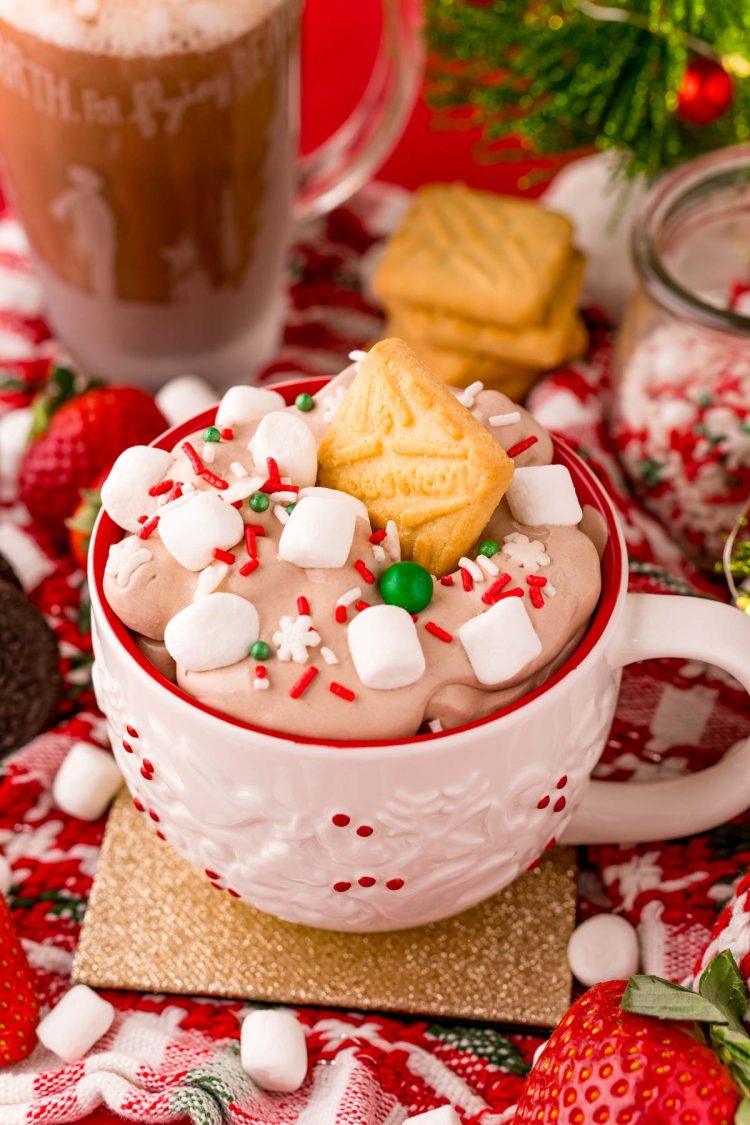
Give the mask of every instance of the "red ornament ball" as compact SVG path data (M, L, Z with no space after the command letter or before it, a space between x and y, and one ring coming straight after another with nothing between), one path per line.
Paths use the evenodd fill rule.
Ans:
M695 57L688 65L683 76L678 95L677 113L680 118L693 125L708 125L722 117L730 107L733 101L734 91L732 78L717 61L704 57Z

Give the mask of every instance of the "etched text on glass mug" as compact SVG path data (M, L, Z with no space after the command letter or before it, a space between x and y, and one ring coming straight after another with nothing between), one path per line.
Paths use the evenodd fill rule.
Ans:
M383 50L360 108L341 130L300 169L297 155L300 0L0 0L0 147L4 184L26 229L55 328L80 364L106 375L154 384L189 369L221 382L247 378L275 347L282 313L280 277L301 178L301 208L309 212L331 207L359 186L397 138L419 77L418 21L413 0L384 0Z

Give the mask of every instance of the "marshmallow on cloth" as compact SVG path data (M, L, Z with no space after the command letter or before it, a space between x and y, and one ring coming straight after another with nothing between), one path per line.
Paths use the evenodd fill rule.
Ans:
M279 557L299 567L309 569L313 568L332 569L344 566L349 556L354 536L357 510L347 495L334 493L333 497L309 496L302 499L295 505L283 530L279 543Z
M353 506L356 516L363 518L369 524L370 521L367 509L363 502L358 498L340 490L328 488L320 486L312 486L301 488L298 494L298 501L307 497L317 497L323 499L342 500L349 503Z
M13 875L9 864L5 857L0 852L0 896L6 897L13 882Z
M115 1008L86 985L75 985L64 995L53 1009L42 1019L37 1028L37 1037L42 1044L65 1062L71 1063L81 1059L110 1028L115 1018Z
M259 617L255 606L244 598L231 593L217 592L208 595L180 610L167 624L164 635L165 647L177 664L188 671L197 672L213 670L234 664L245 658L259 635Z
M366 687L381 690L390 690L410 685L418 681L424 673L426 666L425 658L412 617L406 610L394 605L378 605L363 610L350 623L347 630L348 644L357 675Z
M444 1105L435 1109L413 1116L407 1117L405 1125L412 1125L412 1123L422 1125L461 1125L461 1121L455 1109L448 1105Z
M149 496L149 490L167 476L174 457L171 453L148 446L134 446L127 449L118 457L101 489L102 505L109 516L117 525L130 532L136 532L141 528L137 518L142 515L152 516L157 508L157 498Z
M217 411L215 425L220 428L227 427L246 422L256 417L284 409L285 403L282 395L274 391L246 385L237 385L229 388L222 398Z
M307 1073L308 1057L304 1029L292 1012L282 1009L254 1010L244 1019L241 1030L241 1064L246 1073L261 1087L268 1091L287 1093L294 1092L302 1086Z
M213 492L202 491L187 503L167 511L161 516L158 527L160 537L165 548L182 566L191 571L201 571L212 562L214 548L229 550L242 539L244 532L244 523L240 512Z
M0 552L11 565L25 592L29 592L55 571L55 564L41 549L34 538L17 525L8 522L0 525Z
M56 806L69 815L85 821L94 821L104 813L120 787L122 778L114 758L111 754L86 741L77 741L71 747L54 779L52 793Z
M205 411L215 404L218 396L212 387L205 381L197 376L187 374L175 378L166 383L158 392L155 397L156 404L170 426L175 426Z
M506 495L513 518L524 525L533 526L547 525L554 526L578 525L583 514L569 470L562 465L544 465L516 469Z
M638 936L634 927L623 917L609 913L603 913L589 918L578 926L570 937L567 951L570 968L576 978L587 988L606 980L629 978L638 971L640 956Z
M251 442L254 465L265 468L268 458L274 458L282 475L291 478L292 482L300 487L314 485L317 477L317 443L311 431L301 417L285 412L272 412L263 417Z
M510 597L497 602L493 606L464 623L457 632L477 678L484 685L495 686L509 681L541 653L542 644L534 629L520 597Z

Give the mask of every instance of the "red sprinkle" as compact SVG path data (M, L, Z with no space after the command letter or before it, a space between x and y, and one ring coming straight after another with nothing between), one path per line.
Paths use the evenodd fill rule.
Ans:
M502 573L485 592L482 596L482 601L488 605L492 605L498 598L501 592L508 584L511 580L511 575L507 573Z
M285 487L281 481L279 469L277 463L273 457L267 459L267 466L268 478L259 490L265 493L271 493L284 490Z
M525 592L521 587L516 587L509 590L501 592L495 599L497 601L502 600L508 597L524 597Z
M237 510L241 510L243 501L239 500L236 500L238 501L233 502L231 506Z
M529 575L526 579L527 584L530 586L544 587L547 583L547 578L543 576Z
M155 515L143 525L138 533L138 537L141 539L147 539L155 530L159 522L159 516Z
M251 559L239 568L239 574L244 577L249 575L255 571L259 566L259 560L255 559Z
M249 558L254 559L257 555L256 532L256 528L249 526L245 526L245 547Z
M166 502L168 503L179 498L183 495L182 488L182 482L177 482L174 486L172 490L167 497Z
M225 427L220 430L220 435L221 439L227 441L232 440L234 436L233 429L229 427Z
M337 623L346 623L347 619L347 612L346 607L342 605L343 606L336 606L335 611L335 619Z
M166 493L172 489L174 483L172 479L167 479L151 487L148 492L149 496L153 497L157 497Z
M148 518L148 516L144 514L137 517L137 522L142 525L143 524L147 522Z
M367 608L370 608L370 604L363 600L359 598L354 604L356 610L360 612Z
M464 591L469 592L473 590L474 582L472 576L466 568L461 568L461 577Z
M382 543L385 539L388 533L384 530L378 530L372 534L369 538L369 542L376 545Z
M296 699L302 695L317 675L319 670L314 666L310 666L290 689L289 694L291 698Z
M375 580L375 577L367 567L363 560L358 560L354 563L354 567L363 579L363 580L369 584L374 584Z
M506 452L510 458L514 458L533 446L538 442L538 436L533 435L509 448Z
M226 490L229 486L228 481L218 476L205 467L200 474L210 485L221 491Z
M310 610L309 603L306 597L300 596L297 600L297 610L300 615L310 615Z
M435 623L430 621L425 624L425 630L438 639L446 643L452 642L453 638L452 634L443 629Z
M441 585L448 587L454 585L454 579L452 575L448 575L440 578Z
M230 565L235 562L235 555L228 551L218 548L214 548L212 552L212 558Z
M204 465L195 449L190 442L184 442L181 447L187 458L193 470L196 475L201 475L204 470Z
M330 692L347 701L353 701L355 698L355 693L344 686L334 681L329 684L329 690Z
M260 664L256 666L255 673L255 678L260 680L267 679L267 672L266 667Z
M529 594L530 592L530 599L532 604L536 609L540 609L544 607L544 598L540 587L536 585L530 587Z

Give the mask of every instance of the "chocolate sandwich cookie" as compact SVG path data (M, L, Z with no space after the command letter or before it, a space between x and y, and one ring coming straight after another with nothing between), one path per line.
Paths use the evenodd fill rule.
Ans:
M0 582L5 582L15 587L21 591L22 585L14 569L5 557L0 554Z
M22 592L8 581L0 581L0 758L24 744L42 730L50 719L58 698L60 687L57 641L42 616Z

